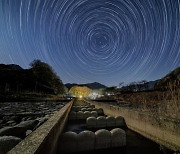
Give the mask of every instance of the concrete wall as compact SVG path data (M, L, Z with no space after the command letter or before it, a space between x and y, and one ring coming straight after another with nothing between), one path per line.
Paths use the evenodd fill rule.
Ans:
M46 122L38 128L33 132L17 145L10 151L9 150L8 154L49 154L56 153L56 149L57 143L59 136L62 132L67 121L68 114L72 106L73 102L74 101L72 101L67 104L61 109L57 112Z
M177 118L176 120L165 118L160 117L156 117L156 116L147 112L144 112L126 108L111 105L103 103L95 102L91 101L91 103L95 105L98 108L103 108L105 113L105 114L113 116L120 116L124 117L127 126L134 131L154 141L171 149L175 151L180 151L180 118L177 122Z

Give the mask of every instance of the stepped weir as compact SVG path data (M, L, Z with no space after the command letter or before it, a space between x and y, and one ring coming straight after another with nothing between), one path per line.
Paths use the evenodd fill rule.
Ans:
M107 104L106 103L83 100L77 100L75 99L66 104L64 107L57 112L49 119L44 124L39 127L18 144L14 148L7 153L10 154L34 154L32 153L41 154L45 154L76 153L102 153L106 152L121 153L127 154L128 153L161 153L158 142L159 143L169 148L168 152L172 152L170 149L177 151L180 149L180 140L177 134L173 134L177 136L175 138L172 133L166 135L171 136L170 140L163 141L163 138L158 133L156 140L152 132L147 132L143 131L145 126L148 131L148 124L143 126L140 122L143 122L143 119L136 124L138 121L137 115L133 115L130 111L124 111L119 107ZM136 121L132 122L135 117ZM148 140L150 139L154 141ZM157 131L161 132L160 130Z

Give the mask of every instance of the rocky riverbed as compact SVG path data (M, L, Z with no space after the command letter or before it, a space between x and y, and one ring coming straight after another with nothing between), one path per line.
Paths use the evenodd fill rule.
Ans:
M36 129L51 117L54 113L56 111L60 110L67 103L65 102L2 102L4 103L0 103L0 153L5 153L11 149L22 140Z

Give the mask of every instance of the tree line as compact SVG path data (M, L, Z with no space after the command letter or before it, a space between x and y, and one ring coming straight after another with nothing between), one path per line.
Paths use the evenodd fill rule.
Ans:
M51 66L46 63L39 60L34 60L34 61L30 63L30 68L28 69L16 69L9 67L7 70L7 65L3 70L3 67L0 68L0 81L1 79L0 86L0 91L3 92L35 92L39 93L58 94L62 94L65 92L64 85L62 81L58 75L55 72Z

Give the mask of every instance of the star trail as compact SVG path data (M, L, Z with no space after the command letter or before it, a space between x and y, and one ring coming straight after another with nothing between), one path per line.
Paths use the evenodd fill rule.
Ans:
M180 0L0 0L0 63L13 63L18 64L24 68L28 68L29 63L35 59L39 59L50 64L61 78L64 83L70 82L83 83L92 82L96 81L111 86L123 81L125 82L138 81L143 79L148 80L155 80L161 78L175 68L180 65Z

